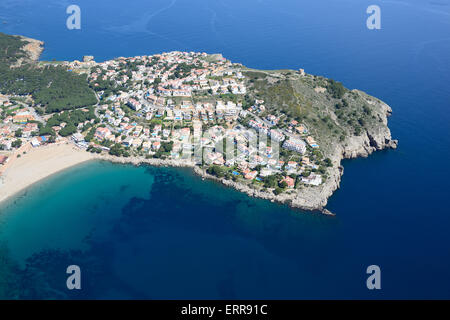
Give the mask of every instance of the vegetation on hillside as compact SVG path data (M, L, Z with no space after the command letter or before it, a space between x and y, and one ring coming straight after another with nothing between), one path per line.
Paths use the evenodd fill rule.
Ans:
M344 143L348 137L361 135L367 128L379 125L382 117L378 116L379 108L375 108L366 100L371 98L360 91L351 91L345 88L342 83L322 77L309 75L301 76L294 72L245 70L245 74L248 78L248 84L251 96L249 100L254 98L263 100L266 110L258 116L264 117L269 114L277 115L281 120L277 127L288 127L289 122L294 119L308 127L311 135L315 137L325 154L332 150L335 143Z
M39 67L35 64L22 65L18 67L11 67L20 58L25 56L25 52L21 49L27 44L21 38L0 33L0 76L0 93L4 94L21 95L30 95L33 97L35 104L42 107L41 111L48 113L58 112L64 110L70 110L95 104L97 100L93 91L89 88L85 75L78 75L71 72L64 67L60 66L51 66Z

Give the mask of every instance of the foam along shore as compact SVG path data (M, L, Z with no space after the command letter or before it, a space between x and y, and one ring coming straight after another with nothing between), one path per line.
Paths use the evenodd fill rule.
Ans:
M62 142L36 148L32 148L29 144L25 145L17 152L10 156L9 162L0 169L0 202L1 202L16 194L37 182L53 174L73 166L93 159L93 155L89 153L76 148L72 143Z

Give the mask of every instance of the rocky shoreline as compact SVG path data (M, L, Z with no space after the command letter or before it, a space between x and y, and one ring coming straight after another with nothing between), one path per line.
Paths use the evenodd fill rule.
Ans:
M330 169L328 179L321 185L316 187L306 186L296 190L290 190L282 194L276 195L270 191L263 191L254 189L243 183L228 180L211 175L194 163L185 160L161 159L147 159L135 157L131 157L127 158L108 155L95 155L93 159L109 161L115 163L130 164L138 166L143 165L159 166L182 167L193 168L194 172L202 177L219 182L228 187L231 187L250 196L284 204L303 210L317 212L327 215L334 216L335 214L325 208L329 199L340 186L340 182L344 171L341 161L345 159L350 159L360 157L367 157L374 152L385 149L395 149L398 145L398 141L392 139L391 132L387 125L387 118L391 115L392 111L390 107L385 103L381 103L384 115L383 126L379 127L371 127L359 136L353 136L335 147L334 151L330 158L332 161L333 165Z
M193 168L195 173L205 178L217 181L226 186L231 187L250 196L289 205L294 208L310 211L317 211L327 215L335 215L326 208L328 200L339 187L344 168L341 164L342 160L360 157L366 157L376 151L389 148L396 149L398 144L398 140L393 140L387 124L392 111L388 105L376 99L375 101L364 93L358 90L353 90L354 93L365 96L369 104L377 104L380 108L379 117L380 121L379 125L367 127L360 135L353 135L347 138L343 142L337 143L327 154L333 164L328 170L328 178L324 183L318 186L303 186L299 189L293 189L277 195L270 190L264 191L253 188L244 183L215 177L193 163L186 160L160 159L146 159L138 157L131 157L127 158L108 155L92 155L92 159L108 161L115 163L139 165L182 167ZM26 43L23 48L28 58L21 58L17 61L16 66L37 61L44 49L44 42L22 36L17 36ZM220 58L221 54L216 56Z

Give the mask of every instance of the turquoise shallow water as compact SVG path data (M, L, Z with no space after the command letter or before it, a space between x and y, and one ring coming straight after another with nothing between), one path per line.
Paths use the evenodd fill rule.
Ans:
M56 175L29 189L27 193L0 209L0 275L3 280L0 290L1 297L114 298L449 298L450 275L448 193L450 146L449 136L450 108L450 1L379 1L382 12L382 30L373 32L365 29L366 9L373 1L346 0L338 1L209 1L132 1L124 7L122 1L79 1L83 14L82 31L68 31L65 27L65 3L58 1L31 2L14 0L0 3L1 31L38 38L47 42L43 59L78 59L85 54L93 54L98 60L175 50L220 52L233 61L261 69L299 68L342 81L348 88L360 88L390 104L394 111L389 123L394 137L400 140L399 150L378 152L369 158L344 161L345 172L340 189L330 200L329 208L338 214L335 218L306 214L266 201L251 198L210 181L203 181L185 169L135 167L96 162L85 164ZM65 268L70 264L79 264L83 271L83 291L69 293L65 288ZM367 291L365 268L372 264L380 265L382 273L382 291Z

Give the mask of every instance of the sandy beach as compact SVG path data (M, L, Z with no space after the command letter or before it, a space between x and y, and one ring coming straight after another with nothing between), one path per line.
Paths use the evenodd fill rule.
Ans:
M0 169L0 202L1 202L40 180L60 171L94 158L92 154L78 149L72 144L64 142L64 143L55 144L34 148L28 145L23 146L20 150L20 157L17 159L17 153L11 156L8 163ZM24 150L27 153L23 154Z

